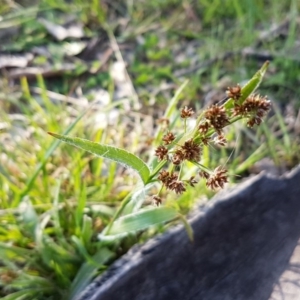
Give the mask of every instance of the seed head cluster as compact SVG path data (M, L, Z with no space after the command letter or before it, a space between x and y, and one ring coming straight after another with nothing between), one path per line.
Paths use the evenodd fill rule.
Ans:
M161 160L166 159L167 161L168 157L168 149L164 146L159 146L155 151L155 155Z
M205 166L200 165L203 147L213 144L223 147L227 145L227 141L223 131L224 128L239 119L247 119L247 125L251 127L262 122L262 118L267 114L271 107L270 101L265 97L253 94L244 99L242 89L239 85L227 88L226 94L231 102L231 105L221 104L216 104L209 107L201 114L197 121L197 128L193 131L193 136L182 143L182 139L176 142L176 137L174 133L168 130L163 136L162 141L163 145L158 146L155 153L159 160L165 160L168 168L159 172L158 179L166 189L174 191L177 194L181 194L186 191L187 186L195 187L198 182L194 175L187 180L182 180L182 167L185 161L190 161L199 166L200 170L199 177L205 179L207 187L214 189L223 188L228 181L228 177L227 170L221 166L216 167L213 171ZM194 110L185 106L180 113L180 118L185 119L190 118L194 114ZM154 195L153 200L154 204L159 205L163 202L159 195ZM169 120L163 118L162 123L169 125ZM181 170L177 174L175 170Z
M183 154L183 158L190 161L200 161L201 149L200 145L195 142L191 139L187 141L186 141L183 146L182 145L180 150L181 150Z
M175 135L173 133L169 132L168 133L164 135L162 139L166 146L167 145L168 145L172 143L175 139Z
M271 107L271 102L265 97L263 97L259 95L252 95L247 98L243 104L239 105L235 105L233 113L234 117L235 116L239 115L247 119L247 124L249 127L253 127L256 123L256 125L260 125L262 121L262 118L267 114Z
M242 92L242 90L239 84L233 87L228 87L227 91L226 92L226 93L229 98L233 98L235 100L239 100L242 95L241 90Z
M228 182L227 171L227 170L220 166L218 166L214 171L208 178L206 184L206 185L212 189L223 188L225 183Z
M204 115L205 119L204 123L200 124L199 129L199 131L203 133L207 133L208 129L212 127L213 127L218 134L221 134L223 128L230 124L229 119L229 117L224 107L216 105L213 105L205 111Z
M224 135L220 134L222 135L216 135L218 136L214 137L213 142L217 145L222 146L226 146L227 142L227 141Z
M177 173L170 173L167 171L164 170L159 173L158 179L162 181L162 182L166 187L167 189L175 191L178 194L180 194L187 190L186 189L183 181L179 180L178 175Z
M192 108L188 108L186 105L181 111L181 118L184 119L191 117L194 113L193 109Z
M152 198L153 204L157 206L159 206L162 202L162 198L157 195L154 195Z

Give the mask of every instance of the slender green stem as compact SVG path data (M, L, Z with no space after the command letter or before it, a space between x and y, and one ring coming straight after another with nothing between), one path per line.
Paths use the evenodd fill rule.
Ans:
M164 167L167 162L167 160L162 160L156 167L153 171L149 177L149 178L146 184L150 183L160 170Z
M126 206L129 202L131 200L131 196L132 196L134 192L131 192L125 197L121 203L121 204L117 211L113 217L110 221L106 228L103 231L103 235L108 235L110 230L111 230L112 226L115 221L122 213Z
M183 167L183 164L181 164L180 169L178 176L178 179L180 179Z
M159 196L163 189L164 185L161 185L159 192L156 194Z
M195 161L191 161L191 162L202 170L208 173L212 173L212 171L208 168L201 164Z

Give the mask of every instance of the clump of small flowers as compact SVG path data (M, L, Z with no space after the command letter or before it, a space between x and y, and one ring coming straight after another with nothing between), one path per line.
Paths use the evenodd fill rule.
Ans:
M236 84L238 85L232 87L228 87L227 91L226 92L226 93L228 97L233 99L235 100L239 100L241 98L242 94L242 90L239 84Z
M168 133L164 135L162 139L165 145L169 145L170 144L175 140L175 136L172 132L168 132Z
M236 116L242 116L242 117L247 119L247 124L249 127L253 127L256 123L256 125L260 125L262 121L262 118L267 114L270 109L271 105L270 101L265 97L263 97L259 95L253 95L249 97L248 97L244 103L240 105L236 104L234 108L233 115Z
M226 146L227 141L224 135L223 129L228 126L241 119L245 119L247 126L251 127L261 124L262 120L270 110L271 104L267 97L256 94L252 94L243 98L243 91L239 84L228 88L226 93L232 105L226 105L226 103L213 105L204 110L199 116L196 123L196 127L191 131L193 134L188 134L176 141L176 134L170 131L166 125L166 134L162 136L162 144L154 151L159 161L165 161L165 168L158 173L157 180L161 182L163 188L173 191L177 194L183 194L186 190L187 186L195 187L198 182L196 175L187 180L183 180L184 176L182 173L184 163L187 161L194 163L199 169L198 176L206 181L206 186L214 190L221 188L228 182L228 173L224 166L218 166L212 170L201 164L201 158L203 147L207 147L212 143L221 147ZM192 108L186 106L180 111L180 116L184 123L184 133L186 133L186 123L187 119L192 117L195 113ZM157 205L161 204L163 200L159 194L153 196L153 202ZM171 123L164 119L163 123L168 125ZM186 136L190 138L183 138Z

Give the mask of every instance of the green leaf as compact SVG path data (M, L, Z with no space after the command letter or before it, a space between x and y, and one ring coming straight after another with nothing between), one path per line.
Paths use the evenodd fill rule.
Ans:
M36 295L36 291L29 289L23 289L20 291L18 291L10 294L0 299L5 300L14 300L29 299L29 297L32 297L35 293Z
M109 231L109 235L116 235L131 232L142 230L147 228L150 226L172 220L178 217L178 213L175 209L167 207L158 207L154 208L139 211L139 212L127 215L116 220L112 225Z
M26 199L22 201L19 207L20 215L22 221L23 229L30 233L32 238L34 238L36 226L37 226L39 219L38 221L38 216L30 200Z
M180 215L179 216L179 217L183 224L186 230L188 236L191 242L195 241L194 240L194 237L193 230L191 226L185 217L186 216Z
M105 263L114 256L114 253L109 250L110 249L105 248L101 248L91 259L90 261L86 261L80 268L75 277L70 288L69 295L68 299L71 300L76 299L76 295L77 296L86 288L93 278L97 273L98 269L103 266L104 262Z
M123 215L125 215L133 213L139 211L139 210L144 202L145 200L146 195L149 190L153 188L154 184L149 184L149 183L145 186L141 186L137 187L135 191L130 195L129 196L130 198L123 211L122 212Z
M27 258L33 255L34 250L30 250L23 248L0 242L0 257L3 257L4 255L8 257L15 256L15 255Z
M123 149L117 148L112 146L96 143L85 139L73 137L69 137L65 135L55 134L56 133L47 132L56 138L69 144L89 152L95 155L109 159L114 161L125 166L126 167L131 168L137 171L141 178L144 183L146 183L150 175L150 171L148 167L140 158L129 152Z
M239 104L241 104L245 101L247 97L253 93L259 86L268 67L269 63L269 61L266 61L263 65L260 70L258 70L250 80L243 86L242 91L241 90L242 95L238 101ZM234 105L234 101L231 97L224 105L226 109L229 109L233 107Z
M187 85L188 84L188 80L185 80L181 86L178 89L172 99L171 99L167 108L164 115L164 118L169 119L172 115L176 109L176 107L180 99L180 96L182 92ZM159 143L161 140L164 130L165 129L161 126L159 126L159 127L154 140L154 144L159 144Z
M184 89L187 85L189 81L187 80L186 79L176 92L172 99L171 100L165 113L164 117L166 118L170 118L175 110L179 100L180 100L180 97L179 97Z

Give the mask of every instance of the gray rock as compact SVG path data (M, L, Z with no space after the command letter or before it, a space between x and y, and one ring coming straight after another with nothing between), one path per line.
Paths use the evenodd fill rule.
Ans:
M232 190L218 195L203 208L196 212L191 221L195 238L194 242L190 242L184 229L180 226L161 236L148 242L144 246L134 248L116 263L102 276L96 279L77 299L84 300L193 300L275 300L279 299L292 300L300 299L300 246L298 246L300 235L300 166L289 174L281 178L275 178L262 174L250 179Z

